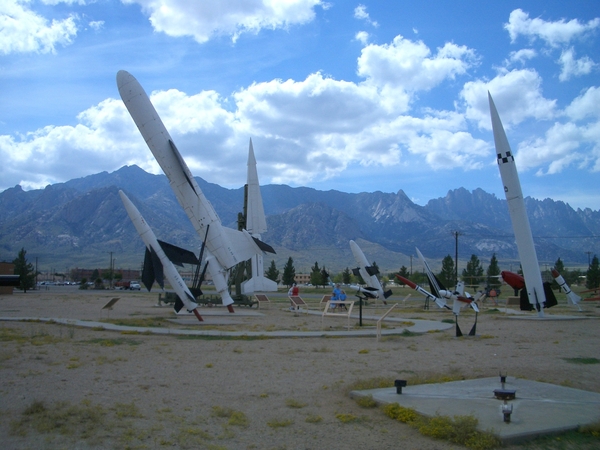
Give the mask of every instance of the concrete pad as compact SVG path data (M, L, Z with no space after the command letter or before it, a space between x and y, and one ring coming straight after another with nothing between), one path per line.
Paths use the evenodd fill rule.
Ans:
M383 405L397 403L402 406L413 408L420 414L431 417L437 415L452 417L458 415L472 415L478 419L478 429L492 433L500 439L503 444L514 443L549 434L555 434L576 429L580 426L594 423L600 421L600 394L546 383L508 377L504 389L516 391L515 399L507 402L514 407L510 423L505 423L501 408L504 402L495 398L494 390L503 388L498 377L433 384L427 384L403 387L402 394L397 394L396 388L390 388L355 391L350 392L351 398L371 395L376 402Z

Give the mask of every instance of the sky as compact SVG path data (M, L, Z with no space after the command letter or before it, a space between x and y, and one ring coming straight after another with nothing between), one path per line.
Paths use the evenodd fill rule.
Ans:
M497 1L463 0L381 1L263 0L0 0L0 191L19 185L28 190L134 164L151 173L162 173L122 103L115 83L118 70L130 71L146 90L193 174L227 188L240 188L246 181L248 146L252 139L261 184L283 184L349 192L403 192L420 206L459 187L484 190L504 199L493 141L487 93L491 93L512 147L524 196L566 202L574 208L600 210L600 1L590 0Z

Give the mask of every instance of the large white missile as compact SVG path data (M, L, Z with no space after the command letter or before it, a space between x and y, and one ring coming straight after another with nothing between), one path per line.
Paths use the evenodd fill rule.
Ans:
M246 219L246 229L253 238L261 239L261 233L267 232L267 227L257 171L257 166L253 148L252 140L250 138L247 168L247 196ZM241 288L243 294L250 294L256 292L273 292L277 291L277 283L269 279L264 276L264 261L262 253L256 253L251 260L251 278L242 283Z
M212 206L203 194L144 90L136 79L126 71L120 70L117 75L117 84L120 96L148 146L167 177L176 196L205 245L208 253L213 259L208 267L223 304L233 313L233 300L228 291L226 278L228 269L265 251L273 251L269 246L253 239L246 230L239 231L222 226L221 222Z
M157 258L162 266L162 272L169 282L183 303L184 307L190 312L194 313L200 322L203 320L197 309L198 305L195 301L194 297L176 269L163 250L154 233L139 211L126 195L121 189L119 194L127 212L132 222L151 255L153 260ZM161 286L164 292L164 283ZM150 286L145 286L150 290Z
M490 112L498 164L506 198L525 281L525 286L530 304L536 308L540 317L544 315L543 311L546 300L542 279L529 221L527 215L523 196L514 158L501 121L490 93L488 93Z
M385 299L391 295L391 291L384 292L380 282L377 276L378 270L370 264L362 251L356 242L351 239L349 242L352 253L358 266L358 272L367 285L367 289L359 286L355 288L373 298L380 298L385 305L386 303Z

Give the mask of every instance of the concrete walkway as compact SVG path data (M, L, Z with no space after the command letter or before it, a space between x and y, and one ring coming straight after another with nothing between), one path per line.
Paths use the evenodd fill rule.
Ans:
M235 331L178 329L161 327L141 327L117 325L105 322L59 318L15 317L0 317L0 321L30 321L53 322L65 325L104 329L104 330L146 333L165 335L218 336L225 337L261 337L282 338L291 337L295 338L302 337L376 337L376 329L373 325L358 330L342 331L298 331L286 330L264 331ZM413 324L405 327L391 328L384 328L380 331L382 336L395 335L401 334L407 331L414 333L426 333L432 331L442 331L453 327L455 325L439 321L396 318L386 318L385 322ZM215 318L222 316L222 320L217 323L223 325L235 325L235 319L224 309L218 308L208 309L202 309L202 316L209 316ZM179 325L191 326L216 325L215 320L199 322L192 316L183 315L170 320ZM238 317L264 315L258 311L246 310L239 310L234 314ZM299 314L321 315L321 312L309 310L308 312L301 310ZM379 316L363 316L364 320L378 320ZM350 315L352 319L358 320L358 315ZM289 314L295 314L291 310Z

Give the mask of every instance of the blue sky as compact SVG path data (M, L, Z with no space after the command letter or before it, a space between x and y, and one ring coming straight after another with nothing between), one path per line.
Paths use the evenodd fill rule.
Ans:
M487 102L488 89L493 96L514 153L524 195L565 201L575 208L600 208L600 1L427 1L362 2L306 0L207 0L199 3L185 0L0 0L0 191L19 184L26 190L135 164L152 173L161 173L120 100L115 80L118 69L132 72L148 93L194 175L232 189L245 183L248 142L252 137L261 185L274 183L353 192L404 192L419 205L457 188L480 189L504 197L495 155Z

